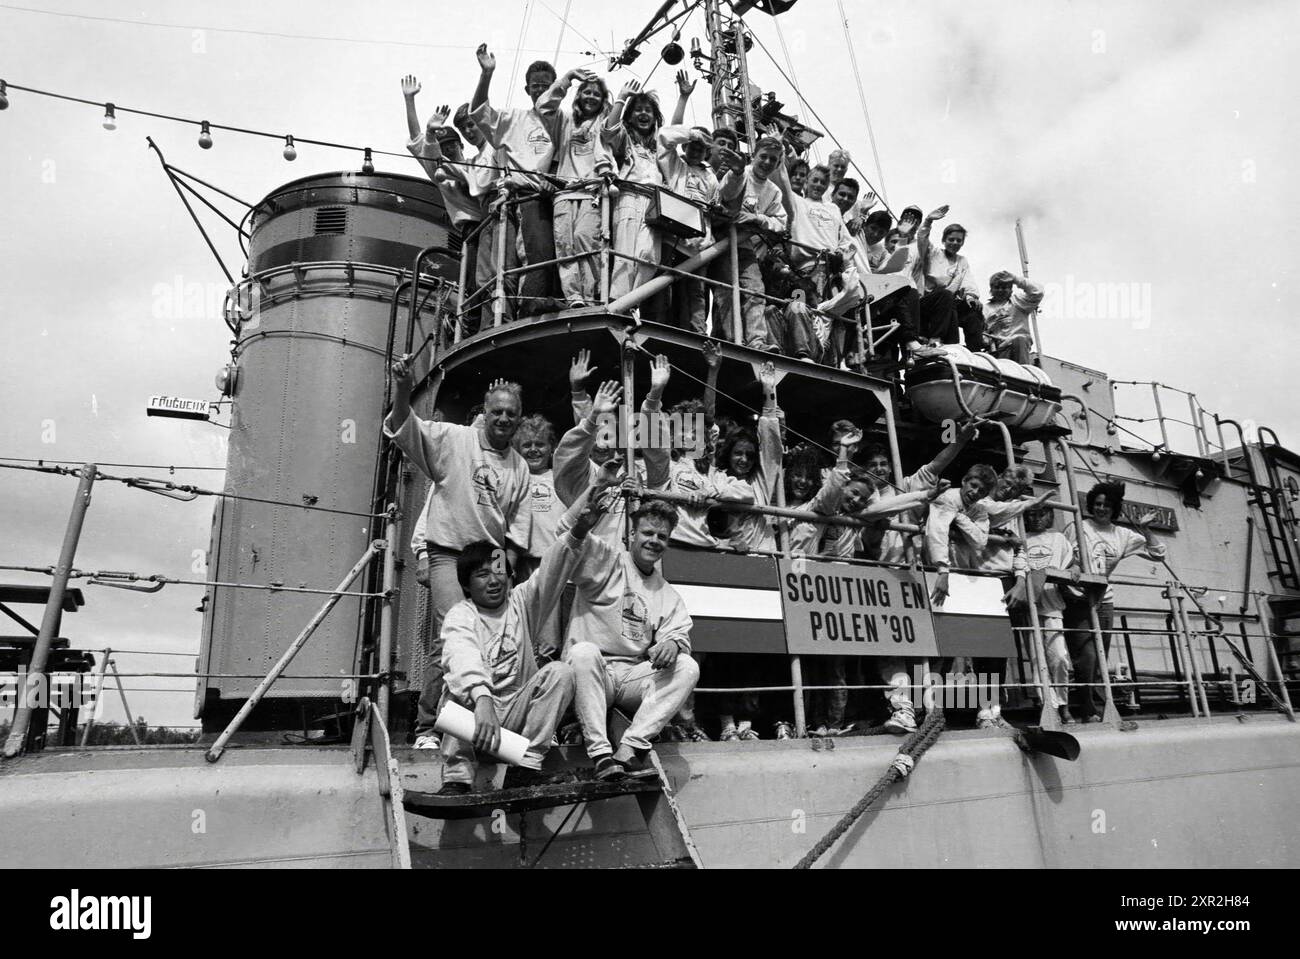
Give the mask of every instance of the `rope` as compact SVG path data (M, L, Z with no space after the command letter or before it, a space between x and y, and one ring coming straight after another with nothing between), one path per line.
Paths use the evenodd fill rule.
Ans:
M880 199L885 202L885 185L875 137L870 118L854 46L851 36L847 17L842 0L837 0L838 7L858 92L875 164L881 182Z
M915 763L938 738L944 727L944 715L941 709L931 708L917 731L910 735L883 776L793 868L798 869L810 869L891 785L909 774Z

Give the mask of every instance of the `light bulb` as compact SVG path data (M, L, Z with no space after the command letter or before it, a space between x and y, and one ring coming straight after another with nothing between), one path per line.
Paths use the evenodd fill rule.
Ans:
M297 153L292 135L287 135L285 141L285 146L283 152L284 159L287 161L292 161L296 159Z
M682 61L685 55L683 50L678 41L680 40L680 32L675 32L671 40L663 49L660 56L667 65L676 65Z
M211 135L209 121L201 121L201 130L198 139L199 146L203 149L210 149L213 143L213 139Z
M368 175L374 173L374 167L371 148L368 147L364 149L364 154L361 172Z
M110 131L114 131L117 127L114 104L108 102L105 106L105 114L102 123L104 129Z
M0 79L0 110L8 109L9 103L6 93L6 82Z

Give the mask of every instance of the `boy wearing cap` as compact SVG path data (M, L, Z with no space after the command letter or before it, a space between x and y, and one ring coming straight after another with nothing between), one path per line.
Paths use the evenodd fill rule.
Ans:
M456 127L446 125L450 111L447 105L439 106L421 130L413 98L422 90L418 78L408 74L401 81L406 110L409 137L407 147L439 190L452 225L456 242L464 248L462 254L472 266L477 262L479 245L476 231L484 216L483 193L486 185L476 164L491 165L491 149L475 126L467 121L468 107L464 105L457 111L456 120L471 145L479 148L479 153L469 165L465 164L461 138Z
M1027 365L1031 359L1032 338L1029 317L1042 301L1044 289L1027 279L1004 270L990 276L990 296L985 312L985 337L989 341L995 356Z

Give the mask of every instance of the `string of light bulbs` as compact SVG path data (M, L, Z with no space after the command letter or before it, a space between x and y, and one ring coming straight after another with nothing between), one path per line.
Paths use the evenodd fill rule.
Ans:
M118 114L131 114L199 127L198 144L202 149L211 149L214 144L213 130L284 141L282 153L285 160L291 162L297 158L299 143L362 154L361 173L374 174L374 156L385 156L406 159L416 159L408 152L389 151L360 145L249 128L119 105L111 101L95 100L17 84L0 79L0 112L9 108L9 91L20 91L38 96L103 108L105 112L101 123L105 130L116 131ZM457 166L485 169L506 173L512 172L509 167L443 157L439 162Z

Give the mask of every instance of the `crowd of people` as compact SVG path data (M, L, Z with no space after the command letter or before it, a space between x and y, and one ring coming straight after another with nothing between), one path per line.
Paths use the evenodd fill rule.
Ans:
M1043 297L1043 288L1008 270L992 274L986 300L963 251L968 231L949 222L934 240L935 225L948 215L944 205L927 214L909 205L896 218L849 173L852 158L846 150L832 151L826 164L813 164L786 139L764 134L748 150L733 128L685 125L685 112L696 83L680 70L675 108L666 120L657 94L630 80L614 95L605 79L580 67L560 75L550 63L536 60L524 73L528 108L498 108L490 96L497 60L484 44L476 52L481 76L470 100L457 108L439 107L422 127L413 100L422 87L413 75L402 78L410 149L440 190L456 235L475 267L462 323L468 335L494 323L500 283L503 319L618 300L666 268L682 273L672 286L635 306L641 317L832 367L860 368L868 355L888 361L934 346L964 342L967 348L1026 363L1033 345L1029 317ZM704 212L698 236L667 229L655 215L661 188L683 198ZM693 264L693 259L736 229L735 266L729 253ZM611 260L606 264L602 201L609 203ZM740 317L734 317L732 282L740 286ZM608 290L602 290L602 271L609 268Z
M584 742L599 779L656 775L647 753L656 738L739 741L793 736L791 695L757 691L789 684L788 663L778 655L694 652L691 618L681 596L663 577L660 561L668 547L907 564L919 558L931 566L932 602L941 608L953 568L1003 577L1013 623L1027 628L1026 603L1034 602L1044 637L1051 702L1065 722L1098 719L1100 668L1089 626L1093 602L1067 583L1040 581L1027 593L1024 583L1035 570L1080 568L1073 526L1057 532L1052 508L1025 466L996 470L966 449L979 431L969 422L933 458L900 477L888 448L868 440L868 424L836 420L825 443L795 442L777 400L778 375L769 361L757 373L764 402L756 417L730 419L716 410L719 351L706 349L708 372L702 394L662 408L673 368L665 356L652 357L640 414L654 426L640 434L630 458L608 426L627 397L613 378L599 383L586 350L574 357L569 372L573 426L563 432L542 414L527 415L520 385L502 379L492 383L464 426L417 416L409 404L414 381L406 358L393 363L394 397L384 431L432 484L410 543L433 611L414 732L416 747L441 748L448 762L444 789L454 794L471 789L474 750L495 753L502 728L522 733L531 742L523 764L510 770L508 786L548 781L541 762L553 741ZM904 734L917 729L913 664L901 658L806 656L806 699L811 735L840 735L879 712L888 731ZM1163 556L1143 517L1136 531L1113 524L1122 509L1123 487L1100 482L1086 496L1085 544L1091 571L1108 575L1127 555ZM437 732L434 722L448 699L473 709L477 721L472 744ZM693 692L705 665L711 685L735 690L697 712ZM615 704L631 714L631 724L614 748L605 721ZM991 701L975 717L979 726L1002 725L999 701ZM1005 659L974 662L975 671L1004 675ZM1097 607L1102 629L1110 629L1110 595ZM796 517L761 511L778 503L799 511Z

